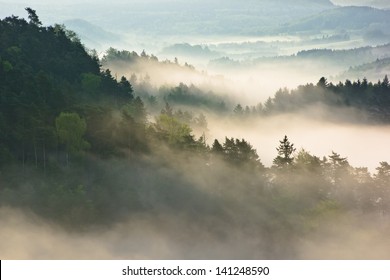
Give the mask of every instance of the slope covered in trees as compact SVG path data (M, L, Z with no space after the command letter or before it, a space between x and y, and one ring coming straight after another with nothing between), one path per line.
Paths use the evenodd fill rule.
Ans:
M293 90L281 89L276 92L273 98L269 97L264 103L260 103L255 106L243 108L241 104L237 104L233 111L236 116L263 116L288 113L299 112L318 106L326 108L326 111L333 113L340 109L355 109L356 114L349 116L346 114L332 116L336 120L348 120L350 116L356 122L362 122L369 121L373 123L390 123L390 86L387 74L383 79L375 83L368 82L366 78L362 80L352 81L348 80L335 84L328 82L326 78L322 77L316 85L312 84L303 85Z
M0 21L1 38L0 43L0 90L2 98L0 119L2 135L1 148L3 159L8 157L17 160L39 162L46 149L53 150L57 144L54 123L55 118L63 111L74 111L86 118L86 111L94 111L96 115L103 108L97 108L104 103L116 108L132 101L133 97L131 86L124 77L119 83L114 80L109 71L101 72L97 57L87 53L74 32L66 30L63 26L58 25L46 27L42 27L34 11L29 9L29 21L15 17L9 17Z

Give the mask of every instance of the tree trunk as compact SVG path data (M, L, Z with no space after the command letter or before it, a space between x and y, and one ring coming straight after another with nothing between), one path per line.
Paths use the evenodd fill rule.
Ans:
M45 142L43 142L43 163L44 175L46 175L46 153L45 146Z
M35 161L35 165L37 169L38 166L38 162L37 149L35 141L34 142L34 149Z

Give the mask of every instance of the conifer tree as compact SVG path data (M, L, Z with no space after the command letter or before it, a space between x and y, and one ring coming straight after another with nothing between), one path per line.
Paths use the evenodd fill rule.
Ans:
M280 143L279 147L276 148L278 153L278 155L273 161L274 166L278 168L281 168L292 165L294 158L292 155L295 151L294 144L291 144L286 135L283 140L279 141Z

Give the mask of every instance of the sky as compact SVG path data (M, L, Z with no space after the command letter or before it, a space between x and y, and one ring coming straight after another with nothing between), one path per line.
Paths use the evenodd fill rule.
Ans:
M390 1L386 0L332 0L330 1L336 4L351 5L385 5L390 6ZM7 3L20 3L41 4L49 4L53 5L53 1L51 0L2 0L0 2ZM59 0L54 2L57 4L67 4L88 3L107 3L107 0ZM134 2L145 2L149 1L151 2L157 0L111 0L109 4L125 2L129 3ZM174 0L177 1L183 1L188 2L187 0ZM274 1L277 2L277 0Z
M377 7L382 8L390 8L390 1L388 0L332 0L333 3L339 5L361 5Z
M106 15L109 16L114 13L110 13L110 7L115 10L115 5L124 4L130 8L132 3L138 3L147 4L149 2L156 2L161 3L162 1L182 3L188 3L188 0L116 0L112 0L108 2L105 0L60 0L54 2L50 0L0 0L0 19L13 14L21 17L25 17L24 7L30 7L36 10L41 20L45 25L56 23L75 18L83 18L88 20L94 22L94 17L101 17L102 6ZM375 7L388 8L390 9L390 1L386 0L332 0L333 3L341 5L371 5ZM204 6L209 5L210 1L206 0L191 0L197 2L205 2ZM96 18L97 22L101 20L101 18ZM105 20L108 24L109 18Z

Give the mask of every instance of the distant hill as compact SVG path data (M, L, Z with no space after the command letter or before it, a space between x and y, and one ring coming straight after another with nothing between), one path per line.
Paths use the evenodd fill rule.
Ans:
M352 6L348 7L342 7L326 10L317 15L312 16L293 22L282 27L279 31L288 32L318 32L322 30L357 30L366 32L379 31L386 35L390 35L390 10L384 10L368 7L361 7Z
M235 60L229 57L223 57L211 60L209 66L218 68L223 67L244 67L244 68L272 63L279 64L279 63L293 65L296 63L297 67L303 63L315 65L320 65L325 68L336 66L342 71L351 67L357 67L363 64L371 63L376 60L381 61L390 58L390 44L385 44L374 47L368 46L357 48L340 50L326 49L315 49L303 50L293 55L285 56L261 57L251 60L249 64L248 61L241 61Z
M366 63L356 67L352 67L341 75L333 80L355 79L359 79L366 78L374 81L382 78L386 75L390 75L390 57L382 59L378 59L375 61L370 63Z
M166 47L162 50L162 54L165 55L178 56L202 58L208 59L215 58L220 56L220 53L210 50L207 46L195 45L191 45L187 43L183 43L181 44L176 44Z
M99 48L99 49L103 48L103 45L108 45L119 42L121 40L120 36L111 32L107 31L99 26L82 19L74 19L70 20L64 21L64 25L69 29L75 31L79 35L81 40L88 46L94 48Z
M79 6L92 12L84 15L70 7L63 7L62 17L76 14L89 22L100 25L107 30L117 30L122 32L130 29L134 32L145 34L173 35L196 34L206 35L211 34L255 34L264 33L278 25L307 16L314 15L327 9L335 8L329 0L299 0L295 1L281 0L277 1L271 0L231 0L227 1L219 0L152 0L144 1L137 0L133 1L120 1L114 5L102 2L89 7L80 2Z
M324 60L336 62L340 64L345 64L351 66L355 66L359 65L363 63L368 63L373 61L377 59L382 59L390 57L390 44L386 44L375 47L370 46L345 50L316 49L310 50L305 50L298 52L296 56L299 58L314 60Z

